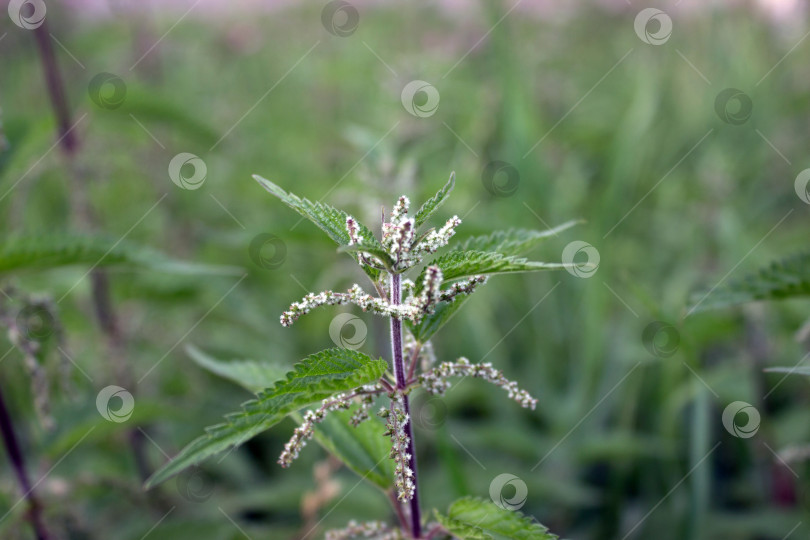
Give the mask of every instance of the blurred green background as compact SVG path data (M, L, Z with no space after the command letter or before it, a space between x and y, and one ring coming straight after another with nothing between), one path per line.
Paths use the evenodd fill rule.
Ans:
M107 270L111 302L121 326L117 345L96 325L87 265L4 276L3 285L57 302L73 391L52 384L52 430L37 418L22 356L2 337L0 380L51 529L65 538L289 538L316 537L353 519L393 519L385 497L344 468L324 473L325 452L311 443L289 471L274 462L295 426L291 419L195 474L144 494L142 478L250 394L203 371L183 351L190 343L218 357L265 359L287 367L310 353L333 346L328 325L341 308L323 308L284 330L277 317L307 291L346 287L364 278L351 258L337 253L327 237L263 191L250 177L255 172L302 196L331 203L376 226L380 207L406 192L417 205L433 194L456 170L457 188L436 222L456 212L464 221L456 238L511 227L543 229L577 217L588 222L549 240L532 257L556 262L571 240L587 241L601 254L599 270L586 280L564 272L495 277L433 341L439 359L488 360L540 399L536 412L519 409L498 388L466 379L438 403L416 395L416 435L424 509L441 508L465 493L487 498L493 478L510 472L528 485L528 499L522 509L566 539L805 539L810 526L810 471L801 459L785 463L777 453L810 441L807 380L762 372L767 366L799 364L807 351L807 303L799 300L687 315L689 296L806 247L808 206L794 192L794 178L807 166L810 46L805 9L776 20L752 2L658 6L672 19L673 33L659 45L646 43L633 27L642 5L621 2L571 5L501 2L425 4L356 2L359 24L343 37L322 22L324 2L273 8L206 1L142 9L110 2L101 16L79 3L48 2L45 35L56 54L79 146L72 158L62 150L33 33L0 16L3 144L0 156L0 229L2 236L89 232L140 244L191 262L239 266L247 275L177 275L151 271ZM17 485L5 455L0 464L1 537L31 538ZM126 423L107 422L95 408L96 393L112 383L133 392L136 411ZM735 400L753 404L762 416L759 431L751 438L734 437L721 423L722 410ZM181 151L200 156L208 173L199 189L185 190L172 183L167 167ZM431 83L441 96L436 113L420 118L405 110L400 92L413 79ZM282 264L263 269L248 253L252 239L265 232L278 236L286 248ZM362 351L388 356L386 321L358 312L370 331ZM108 85L94 103L91 79L106 72L124 81L125 97ZM484 170L495 160L507 165L488 187ZM728 87L745 95L723 103L717 96ZM57 359L44 366L58 380Z

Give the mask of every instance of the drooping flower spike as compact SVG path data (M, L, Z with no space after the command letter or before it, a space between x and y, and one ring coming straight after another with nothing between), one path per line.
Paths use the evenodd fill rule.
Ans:
M294 431L292 438L285 445L284 450L277 462L283 467L289 467L298 456L300 452L314 434L315 425L321 423L329 412L337 410L346 410L356 403L355 398L361 398L360 406L355 416L365 414L365 418L369 417L367 411L373 402L374 396L383 392L383 388L379 383L362 387L349 394L341 393L323 400L320 408L316 410L309 410L304 414L303 421ZM359 419L355 424L353 416L353 425L359 424L363 419Z
M526 391L519 388L516 382L508 380L501 371L494 368L491 363L471 364L467 358L462 357L456 362L444 362L432 370L422 374L418 378L420 385L431 394L443 395L450 386L448 378L454 376L469 376L482 379L492 383L502 388L508 392L508 397L519 403L521 407L535 409L537 400Z

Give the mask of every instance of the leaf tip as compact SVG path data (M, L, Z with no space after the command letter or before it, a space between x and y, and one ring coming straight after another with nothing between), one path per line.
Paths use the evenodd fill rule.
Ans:
M252 177L256 182L272 194L274 190L280 189L276 184L269 180L257 174L253 174Z

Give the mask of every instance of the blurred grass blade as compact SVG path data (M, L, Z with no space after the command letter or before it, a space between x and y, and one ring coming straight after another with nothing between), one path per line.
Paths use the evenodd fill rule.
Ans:
M810 252L794 255L778 261L774 261L770 265L742 278L703 293L693 294L690 312L694 312L727 307L760 300L776 300L807 296L810 295Z
M433 213L443 204L455 185L455 172L452 172L448 181L435 195L421 206L415 215L415 227L418 227L430 218Z
M387 363L381 359L375 360L359 352L345 349L329 349L309 356L294 366L284 379L259 394L256 399L244 403L241 411L226 416L226 422L207 428L206 433L188 445L175 457L154 474L146 483L147 489L165 481L189 467L230 448L237 447L281 421L289 414L312 403L318 402L339 392L344 392L377 381L387 369Z
M37 270L43 270L60 267L77 265L94 266L111 266L115 265L178 274L241 274L242 270L238 267L201 264L176 260L154 250L105 237L48 235L49 236L13 236L0 240L0 274Z
M765 372L780 373L793 374L797 375L810 376L810 367L774 367L764 369Z
M185 135L204 145L212 145L219 137L217 131L211 126L201 121L202 116L186 110L177 102L168 100L145 88L128 83L124 103L114 112L128 116L132 116L140 123L150 125L157 123L161 123L171 128L172 133ZM104 110L96 116L103 118L110 111ZM96 106L91 110L99 110Z

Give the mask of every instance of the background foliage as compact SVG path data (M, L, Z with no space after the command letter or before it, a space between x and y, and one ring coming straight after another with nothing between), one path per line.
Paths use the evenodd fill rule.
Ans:
M357 519L390 518L388 502L349 470L329 468L313 443L289 471L274 463L294 424L291 420L195 473L144 494L133 445L140 446L150 472L251 394L202 370L182 349L191 343L217 358L264 359L286 369L312 352L333 346L327 329L338 309L316 311L289 330L278 325L278 314L307 291L344 287L363 277L350 257L336 253L328 237L271 198L250 178L255 172L300 195L345 209L374 225L380 205L405 192L418 204L433 195L456 170L456 190L440 212L464 217L458 238L511 227L543 229L579 217L588 221L547 241L532 256L554 263L573 237L594 245L602 255L599 270L587 280L562 272L497 277L465 305L434 342L439 359L489 360L541 400L536 411L519 411L493 387L467 379L439 402L422 400L416 432L425 507L444 508L460 496L488 497L491 480L501 473L513 473L528 485L525 511L565 538L774 539L808 534L808 471L802 460L785 465L774 453L810 441L807 381L762 369L797 365L808 351L806 299L687 314L690 296L806 248L808 206L795 194L793 179L806 166L809 46L803 40L805 16L774 22L746 2L671 11L676 31L662 47L644 44L632 30L638 7L611 9L588 5L542 16L497 1L455 11L432 5L358 6L361 24L345 39L325 31L318 2L276 11L193 14L173 26L184 12L127 13L94 21L54 2L48 5L48 20L82 148L72 164L55 148L55 124L32 34L2 19L3 149L0 155L0 231L3 237L87 233L73 200L83 197L96 218L92 233L149 247L185 261L243 268L231 273L168 273L156 263L109 270L113 304L122 322L126 352L113 355L95 322L86 265L5 275L5 285L56 299L72 365L72 393L53 390L53 431L37 420L27 375L16 350L2 356L0 382L18 425L49 523L73 538L142 538L154 525L153 538L292 538ZM11 469L0 460L0 514L0 537L28 538ZM108 423L96 411L95 395L110 383L126 387L136 396L134 415L124 423ZM429 80L441 93L439 109L429 118L414 118L400 105L400 90L413 79ZM168 179L167 164L180 151L198 154L208 167L204 186L182 191ZM761 413L760 431L752 438L735 438L721 425L722 410L733 401L751 402ZM105 71L126 81L126 98L118 109L99 108L88 95L89 80ZM739 87L753 102L752 116L740 125L726 124L714 109L718 92ZM513 165L520 175L514 195L495 197L486 189L481 174L494 159ZM274 233L287 247L281 266L262 269L249 254L254 237ZM362 351L388 357L385 322L360 313L370 332ZM332 494L313 514L313 493ZM657 320L672 326L663 333L645 332Z

